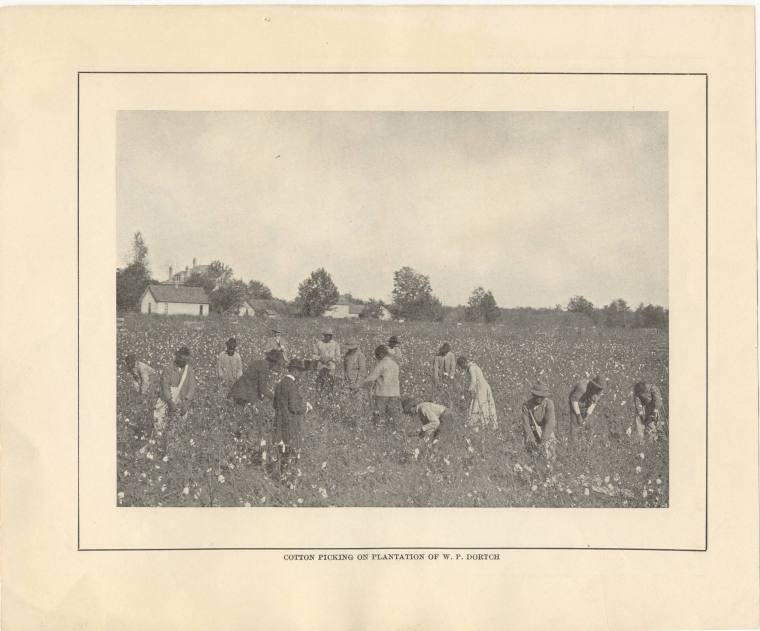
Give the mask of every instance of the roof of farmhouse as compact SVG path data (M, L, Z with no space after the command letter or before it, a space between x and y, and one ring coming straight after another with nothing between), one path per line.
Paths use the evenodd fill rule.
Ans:
M208 304L208 298L205 291L202 287L168 284L163 284L159 285L149 285L146 291L150 291L154 298L158 302L183 303Z

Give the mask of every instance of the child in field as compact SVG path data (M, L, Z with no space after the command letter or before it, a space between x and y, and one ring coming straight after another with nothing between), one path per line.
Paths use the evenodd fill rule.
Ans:
M419 436L434 442L440 439L445 439L452 434L457 426L458 422L455 414L445 406L434 402L425 402L413 397L405 397L402 401L402 408L405 414L418 417L421 427L418 432Z
M439 349L434 358L433 367L433 383L435 388L434 393L447 403L451 407L453 394L453 386L455 377L456 359L449 343L445 342Z
M540 449L542 453L548 462L553 462L556 457L556 418L554 404L547 386L543 381L538 380L531 390L531 397L522 407L522 420L526 450L530 453L534 453Z
M278 450L278 458L280 473L286 474L292 463L300 458L302 443L302 422L304 415L313 407L307 402L303 401L298 384L298 378L305 369L304 361L296 358L290 360L285 375L275 388L273 399L273 405L275 412L275 433L274 440Z
M160 385L160 395L154 406L154 431L158 437L163 437L162 446L166 448L168 441L167 436L168 432L175 433L182 428L177 426L178 422L185 423L195 392L195 375L193 367L189 364L190 352L187 347L182 347L176 353L173 362L165 366L161 374Z
M355 341L349 341L346 345L347 350L343 360L344 368L344 375L345 383L348 387L350 391L355 392L359 390L362 381L366 376L367 372L366 365L366 360L364 355Z
M228 339L226 343L226 350L220 353L217 358L218 393L222 397L226 396L229 390L236 381L240 378L243 373L243 367L241 357L237 351L237 342L234 337Z

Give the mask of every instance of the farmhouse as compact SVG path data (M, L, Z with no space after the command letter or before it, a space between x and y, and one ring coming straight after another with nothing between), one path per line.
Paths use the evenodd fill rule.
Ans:
M140 313L150 314L171 315L179 314L186 315L208 315L210 306L207 295L203 288L186 286L178 284L160 284L156 285L149 285L144 291L140 300Z
M351 319L358 318L364 309L364 305L352 304L346 298L341 297L336 304L326 310L324 314L325 317L338 318L344 319L349 318Z
M237 313L238 316L255 316L256 311L249 301L245 300L238 308Z
M204 275L208 269L209 265L197 265L197 261L194 257L192 268L186 266L184 270L180 270L179 272L173 273L173 268L169 266L169 278L165 283L184 283L194 274Z

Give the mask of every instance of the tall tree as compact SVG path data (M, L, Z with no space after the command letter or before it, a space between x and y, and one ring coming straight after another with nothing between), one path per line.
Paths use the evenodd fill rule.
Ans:
M492 322L499 318L500 312L493 295L490 290L486 291L483 287L476 287L473 291L468 301L466 312L467 319L471 321L477 321Z
M257 280L250 280L247 287L248 296L253 299L272 299L273 296L270 288L263 283Z
M311 273L309 277L300 283L298 290L297 304L302 315L311 316L320 316L330 307L337 303L340 295L337 288L328 272L323 268L319 268Z
M567 307L567 311L586 314L593 319L595 309L593 303L592 303L584 297L580 295L575 295L570 300Z
M631 310L626 301L620 298L613 301L603 309L604 315L604 321L607 326L620 327L630 326L633 319Z
M406 265L394 273L394 287L392 293L394 309L398 317L421 320L436 320L441 318L443 310L440 302L433 293L429 278Z
M148 249L139 230L133 237L132 259L124 268L116 270L116 299L118 311L130 311L139 309L138 302L145 289L152 281L149 269L148 258Z
M247 297L248 290L247 286L243 281L237 280L233 280L211 291L209 295L209 302L212 310L219 313L236 313Z

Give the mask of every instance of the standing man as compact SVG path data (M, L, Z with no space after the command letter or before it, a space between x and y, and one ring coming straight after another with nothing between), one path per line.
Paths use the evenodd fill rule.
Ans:
M236 340L233 336L226 341L226 350L219 354L217 360L218 393L223 397L227 395L228 391L243 373L242 360L236 349L237 344Z
M604 380L601 375L598 375L589 380L582 380L575 384L569 395L569 402L571 422L570 425L571 433L571 437L574 437L576 431L586 426L586 419L591 416L602 393L604 388Z
M280 351L282 354L284 362L288 360L285 343L283 337L284 333L276 328L271 328L265 351L273 350Z
M142 395L148 394L156 374L156 370L144 362L136 361L135 354L128 354L125 358L125 364L131 380L132 385L135 391Z
M636 434L638 442L644 442L645 428L651 437L656 437L662 414L663 403L660 389L654 384L647 382L639 382L634 385L633 397L635 412L635 422Z
M374 353L377 363L372 371L362 383L372 387L372 419L374 424L378 425L384 415L390 424L395 424L396 419L402 415L400 400L399 366L389 355L388 347L381 345L376 348Z
M531 389L531 396L522 407L522 416L525 446L528 453L533 453L540 449L549 464L556 459L556 422L555 407L547 385L539 379Z
M292 463L300 458L302 443L302 420L304 416L312 407L308 402L304 402L298 386L298 378L305 369L303 359L290 359L285 375L274 389L273 406L275 413L275 434L274 439L277 449L280 474L286 475Z
M344 368L344 379L346 384L351 392L355 392L360 388L361 384L367 373L365 356L359 348L357 343L352 340L346 344L346 353L343 360Z
M449 407L453 402L453 395L452 391L455 378L456 359L449 343L445 342L440 348L434 358L433 369L433 381L436 393Z
M323 339L315 344L313 357L317 362L317 367L318 373L316 381L317 391L332 391L334 387L336 369L341 360L340 346L333 338L333 330L329 328L323 331Z
M242 435L246 418L251 421L251 426L248 432L248 437L253 445L260 448L262 462L266 461L267 448L270 442L274 424L274 413L271 403L273 399L276 382L283 363L281 351L269 350L265 356L265 360L258 360L251 362L242 375L233 385L228 395L235 403L235 417L238 424L237 432Z
M188 348L183 345L176 353L173 362L164 367L161 374L160 385L160 395L154 407L154 430L158 436L163 436L163 450L167 448L168 441L167 433L177 431L176 421L186 421L195 392L195 376L193 367L189 364L190 352Z

